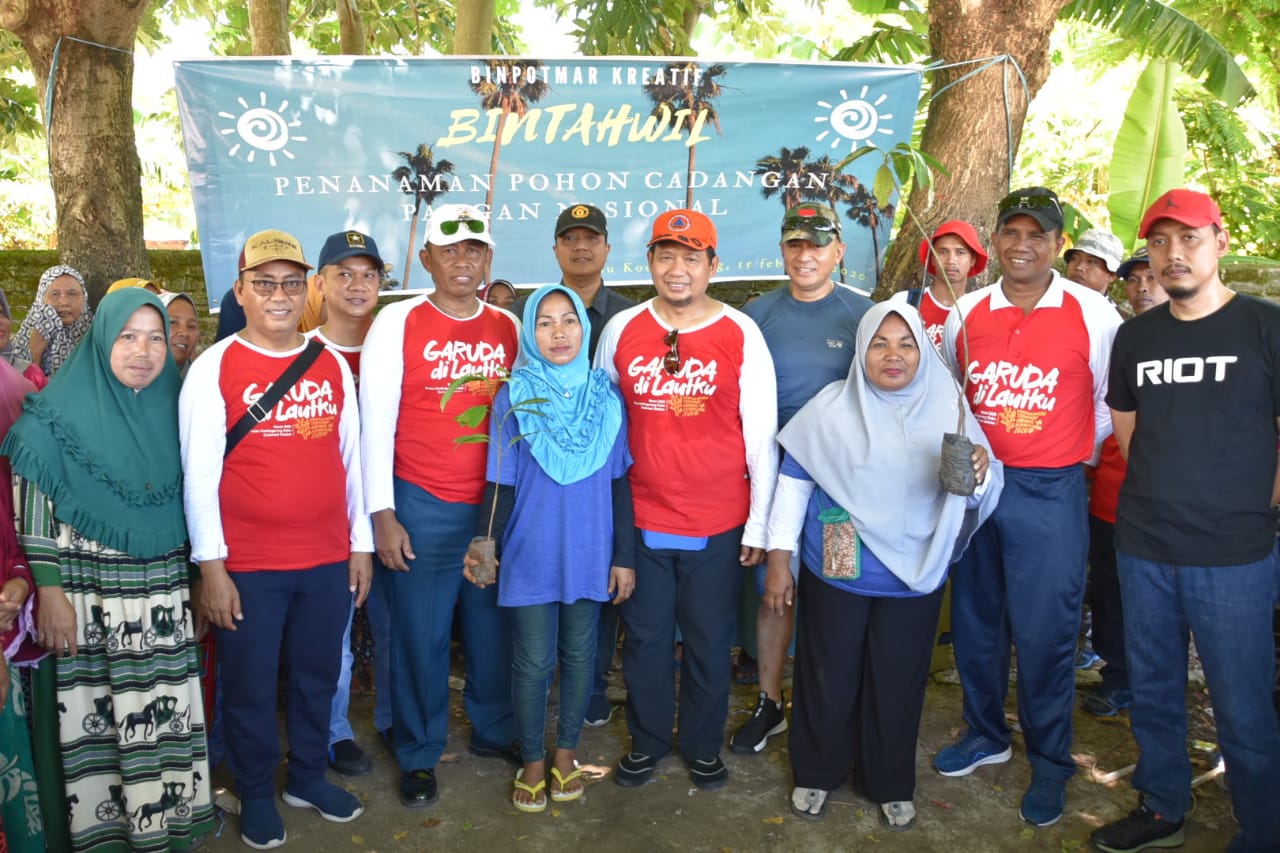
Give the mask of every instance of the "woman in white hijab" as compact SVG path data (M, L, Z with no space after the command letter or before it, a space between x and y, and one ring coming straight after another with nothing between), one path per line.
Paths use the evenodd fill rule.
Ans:
M925 335L919 313L904 303L881 303L868 311L857 328L855 358L848 379L827 386L799 411L777 437L785 453L770 518L765 605L776 608L796 594L789 567L792 551L800 550L798 626L790 748L794 782L792 810L802 818L821 818L830 792L841 785L852 767L854 789L879 805L882 825L897 832L914 825L915 749L933 643L948 567L964 550L973 531L993 511L1003 483L1003 466L992 458L981 429L960 399L959 388ZM955 431L962 415L974 446L973 463L979 486L970 498L946 493L938 481L943 434Z

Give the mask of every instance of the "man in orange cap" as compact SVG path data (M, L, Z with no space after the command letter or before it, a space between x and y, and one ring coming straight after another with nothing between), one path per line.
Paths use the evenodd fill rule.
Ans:
M684 637L677 742L696 786L709 789L725 785L729 772L720 756L728 710L730 658L743 572L764 558L767 514L777 475L775 372L762 332L746 315L712 298L706 290L718 266L716 229L707 215L679 208L659 215L654 221L647 259L657 296L617 315L603 331L595 361L618 383L626 406L630 447L634 460L630 473L637 536L635 570L645 581L619 609L626 632L623 659L631 749L619 762L614 780L626 787L647 782L660 759L671 751L677 702L671 659L677 626Z
M986 270L988 256L973 226L963 220L948 220L939 226L930 238L921 240L919 247L919 258L927 273L933 277L928 288L914 288L896 293L890 299L907 302L920 311L926 333L935 347L941 349L946 320L953 310L955 299L966 291L969 279ZM941 276L934 256L941 261Z

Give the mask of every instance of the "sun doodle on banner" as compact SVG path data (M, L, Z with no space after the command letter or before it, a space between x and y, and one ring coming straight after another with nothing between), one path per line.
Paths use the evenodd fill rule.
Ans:
M290 121L281 114L290 106L287 100L281 101L278 107L272 109L267 106L267 94L259 91L259 104L253 107L243 98L236 98L241 108L239 113L220 111L217 117L233 122L232 127L219 127L219 133L225 137L235 136L228 154L235 157L243 150L246 162L253 163L259 151L265 153L271 166L277 166L276 153L290 159L295 158L287 146L292 142L307 142L307 137L295 134L292 129L302 126L299 120Z
M875 134L892 135L893 131L880 125L894 118L892 113L880 114L879 107L888 98L888 94L881 94L872 102L867 100L869 87L864 85L856 98L850 98L844 89L839 90L840 102L834 105L821 99L815 103L826 112L815 117L814 122L818 124L827 123L830 128L821 130L816 137L817 142L825 143L828 137L833 137L829 144L831 149L837 149L846 139L851 143L850 150L857 150L861 144L876 148Z

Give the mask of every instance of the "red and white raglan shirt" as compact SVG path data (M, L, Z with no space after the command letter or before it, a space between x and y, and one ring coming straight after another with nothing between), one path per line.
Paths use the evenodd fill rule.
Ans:
M235 335L216 343L192 364L179 400L179 423L184 475L184 500L194 562L224 559L228 571L297 570L346 561L353 552L374 552L372 527L364 506L359 445L359 418L354 378L344 359L326 349L263 419L224 459L227 433L298 356L306 344L282 353L262 349Z
M519 321L509 312L479 301L473 315L460 319L441 311L426 295L386 306L377 316L366 338L363 351L361 387L362 439L366 503L371 513L395 507L393 478L406 480L444 502L478 504L483 496L488 448L482 443L455 443L458 437L475 434L488 435L487 419L474 429L457 423L457 415L477 405L489 405L501 384L491 379L508 374L517 359L520 332ZM457 389L442 412L441 401L455 379L470 375L482 377Z
M936 350L941 351L944 339L945 326L948 318L953 312L953 308L939 302L932 296L930 288L925 288L921 293L920 303L918 309L921 315L925 332ZM909 304L909 291L897 291L890 297L890 301Z
M1097 445L1111 433L1110 413L1106 403L1110 350L1120 318L1104 297L1053 272L1051 283L1032 311L1025 313L1004 295L1001 281L961 297L946 325L943 355L959 378L958 365L965 364L966 394L971 409L982 426L997 459L1013 468L1061 468L1095 459ZM959 327L962 315L967 329L968 353Z
M745 314L726 305L703 325L678 331L677 345L682 364L677 376L668 375L662 363L670 348L663 341L671 330L653 310L653 299L614 316L601 335L595 361L619 386L627 408L630 447L634 460L630 476L637 528L692 537L713 536L744 524L743 546L765 548L767 515L777 476L776 415L776 377L768 348L758 328Z
M361 354L363 347L337 344L324 335L321 327L303 333L309 339L313 338L318 340L345 360L353 376L358 391L359 387Z

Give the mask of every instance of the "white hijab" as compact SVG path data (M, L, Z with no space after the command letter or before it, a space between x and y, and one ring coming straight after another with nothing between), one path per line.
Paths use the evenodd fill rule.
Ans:
M1003 468L993 455L981 497L966 498L945 492L938 481L943 433L954 432L963 409L968 439L991 450L981 428L961 399L958 385L925 334L919 311L904 303L882 302L867 311L857 328L855 357L847 379L829 384L815 395L778 434L778 442L849 515L862 540L887 568L914 592L932 592L942 581L949 565L962 554L973 532L993 512L1003 485ZM920 351L920 365L910 384L898 391L882 391L867 379L865 363L871 341L890 312L898 314L908 324Z

